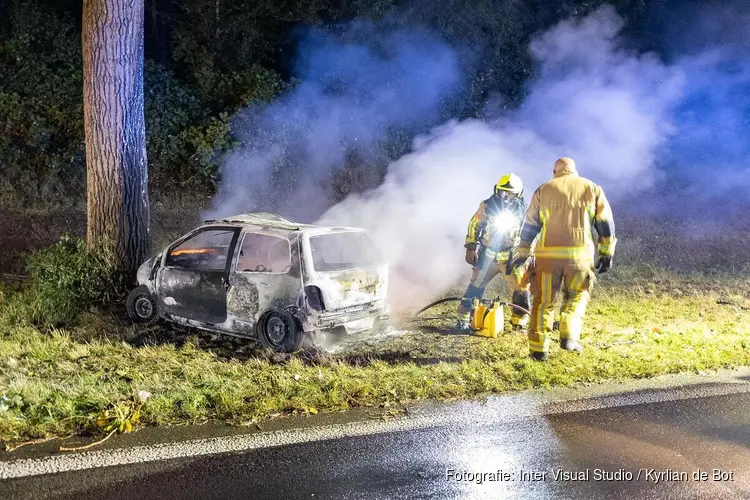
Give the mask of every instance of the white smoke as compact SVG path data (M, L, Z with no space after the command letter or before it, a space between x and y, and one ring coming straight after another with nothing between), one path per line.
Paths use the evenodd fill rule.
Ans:
M389 157L384 146L391 134L402 133L412 137L416 131L440 123L440 109L443 102L460 92L461 83L458 56L451 46L431 34L415 30L393 29L368 22L352 22L340 33L330 33L317 29L310 30L301 42L294 66L300 83L270 104L251 106L234 117L232 128L242 147L225 158L222 170L222 182L212 208L204 217L211 218L258 210L278 212L289 217L307 222L323 213L335 195L332 179L350 165L357 164L358 185L378 185L381 173L366 165L384 165Z
M655 157L672 132L670 113L681 97L683 76L679 69L663 65L656 57L631 53L618 46L618 34L624 23L611 6L604 6L583 20L564 21L532 42L529 49L540 65L539 77L530 84L528 97L518 110L490 121L470 120L449 123L414 141L413 152L390 165L384 184L370 192L350 197L327 211L317 222L321 224L358 226L369 229L391 264L391 295L396 308L410 308L424 303L468 276L469 266L463 261L463 244L467 223L481 200L489 196L500 175L513 171L525 182L527 202L535 188L550 177L554 160L562 155L575 158L580 174L602 184L610 200L649 187L656 179Z

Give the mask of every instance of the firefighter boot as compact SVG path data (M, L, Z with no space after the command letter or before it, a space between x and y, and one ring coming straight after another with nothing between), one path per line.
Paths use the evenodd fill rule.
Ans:
M547 361L548 357L548 353L546 352L532 352L530 356L533 360L538 361L544 362Z
M469 321L459 320L457 320L457 322L453 330L455 333L466 333L470 332L470 328Z
M473 305L477 291L470 284L457 309L457 321L453 329L453 333L459 334L470 333L471 331L470 325L471 317L471 312L473 309ZM481 297L481 290L479 294Z
M574 340L570 339L560 339L560 347L565 350L572 351L580 353L583 349L580 343Z

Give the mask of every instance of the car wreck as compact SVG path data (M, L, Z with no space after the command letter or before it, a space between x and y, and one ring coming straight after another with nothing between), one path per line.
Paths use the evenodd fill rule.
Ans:
M344 331L351 334L370 330L388 318L387 291L389 266L365 229L345 227L323 227L299 223L271 213L246 213L217 220L210 220L171 243L158 254L142 264L137 273L138 286L129 294L127 301L128 314L135 322L152 323L160 320L201 329L260 341L263 345L282 352L296 352L306 340L313 345L319 343L329 331Z

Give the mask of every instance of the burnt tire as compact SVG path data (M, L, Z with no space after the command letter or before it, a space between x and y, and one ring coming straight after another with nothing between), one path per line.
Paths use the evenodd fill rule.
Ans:
M264 346L279 352L291 353L299 350L302 346L304 338L303 332L293 317L288 314L276 311L272 311L264 315L258 326L257 333L260 343Z
M144 324L152 324L157 322L159 318L158 313L158 306L156 301L149 289L145 286L139 286L132 290L126 299L126 307L128 315L133 322Z

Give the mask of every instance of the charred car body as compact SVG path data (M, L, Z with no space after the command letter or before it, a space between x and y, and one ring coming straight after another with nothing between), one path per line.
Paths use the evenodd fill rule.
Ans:
M300 348L305 339L315 342L320 333L336 329L354 333L371 329L381 320L387 319L387 264L366 231L358 228L332 228L301 224L270 213L248 213L217 220L211 220L173 242L160 253L142 264L137 273L138 287L131 292L127 301L128 314L136 322L154 322L160 319L205 330L256 339L266 346L284 352L291 352Z

